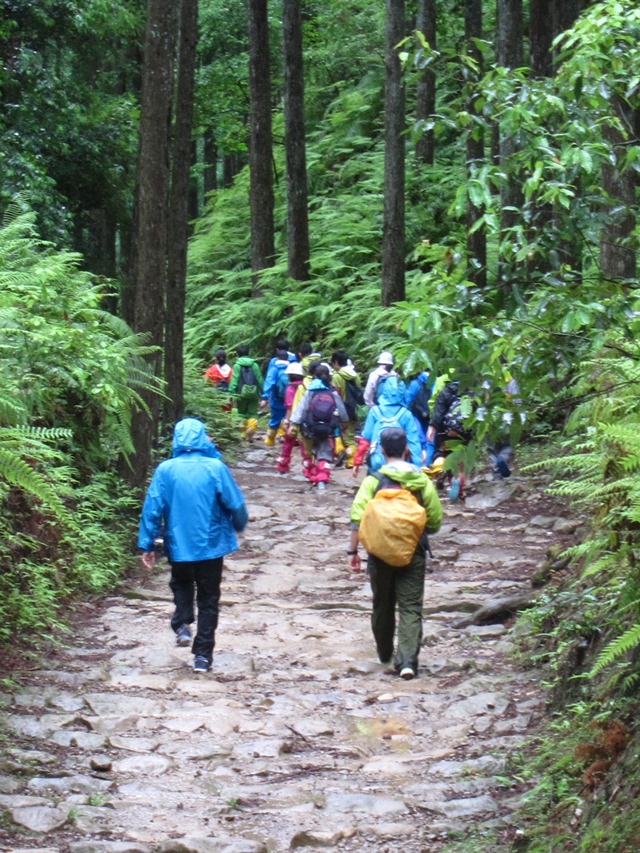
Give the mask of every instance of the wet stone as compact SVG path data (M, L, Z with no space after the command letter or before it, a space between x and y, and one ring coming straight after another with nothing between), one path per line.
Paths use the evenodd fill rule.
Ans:
M46 806L25 806L27 807L16 808L10 811L10 817L13 822L34 832L44 833L48 833L60 828L68 821L68 814L57 808Z

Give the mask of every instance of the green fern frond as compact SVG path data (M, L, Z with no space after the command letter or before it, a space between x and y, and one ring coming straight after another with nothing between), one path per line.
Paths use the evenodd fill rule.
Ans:
M54 489L25 461L7 450L0 448L0 477L10 484L37 498L59 519L68 518L68 514Z
M599 655L590 673L591 678L596 675L615 661L629 652L640 644L640 622L631 627L615 640L606 647Z

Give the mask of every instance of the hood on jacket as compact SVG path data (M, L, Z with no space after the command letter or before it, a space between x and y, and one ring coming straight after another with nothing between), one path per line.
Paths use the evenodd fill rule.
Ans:
M308 390L321 390L333 391L332 387L326 385L321 379L317 378L313 378L308 386Z
M191 452L197 452L212 458L220 458L220 453L206 434L204 423L194 418L185 418L176 423L174 429L172 445L172 458L181 454Z
M358 374L353 364L348 364L339 368L338 374L344 378L350 381L359 379Z
M378 398L378 404L381 408L390 407L396 407L400 405L404 405L405 391L404 383L398 379L397 375L390 375L382 384Z
M411 491L415 491L424 488L425 482L429 482L428 476L410 462L404 461L395 461L384 465L380 468L378 473L385 475L397 482L401 483L403 487Z
M248 366L252 366L256 360L249 356L242 356L237 359L237 364L242 367Z

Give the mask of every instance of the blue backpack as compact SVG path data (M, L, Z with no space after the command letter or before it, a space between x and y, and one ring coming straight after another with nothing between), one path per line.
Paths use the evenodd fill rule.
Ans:
M398 412L394 415L390 417L383 417L379 418L374 427L367 460L369 471L372 472L379 470L385 463L385 459L380 446L380 436L383 430L390 428L397 428L404 429L399 420L400 413L404 407L399 407Z
M285 373L286 365L278 368L278 376L272 388L274 399L280 401L284 401L285 394L289 381L287 374Z

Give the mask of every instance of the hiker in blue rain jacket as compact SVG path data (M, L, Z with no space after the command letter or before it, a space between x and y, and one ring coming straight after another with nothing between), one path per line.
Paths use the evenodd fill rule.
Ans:
M429 370L422 370L409 379L404 400L406 406L418 420L419 430L422 446L425 452L424 465L430 465L435 451L435 443L427 438L430 421L430 413L429 404L434 388L435 380L431 378Z
M380 446L380 433L386 428L392 427L403 429L406 434L410 462L420 468L423 454L417 424L413 414L404 405L405 387L403 382L394 375L386 379L381 387L379 402L371 408L368 414L359 439L353 467L354 476L367 455L368 474L377 470L385 463Z
M269 402L270 417L267 432L264 442L267 447L274 447L276 436L286 412L284 399L288 378L285 372L289 363L287 350L278 349L274 358L267 371L262 391L262 398L260 402L260 409L263 410Z
M186 418L175 424L172 447L172 456L157 467L145 496L139 528L138 546L142 551L142 562L150 571L155 565L154 541L163 528L164 549L171 565L171 587L174 597L175 611L171 621L178 646L188 646L191 640L191 624L194 620L194 594L197 590L197 631L192 644L194 672L205 672L211 668L218 616L223 557L237 549L236 531L243 530L248 520L244 498L214 444L206 435L204 424L195 418Z

